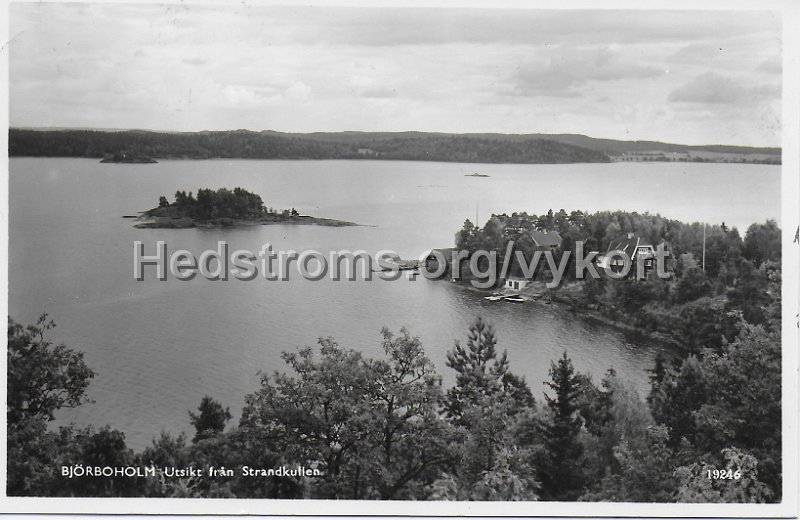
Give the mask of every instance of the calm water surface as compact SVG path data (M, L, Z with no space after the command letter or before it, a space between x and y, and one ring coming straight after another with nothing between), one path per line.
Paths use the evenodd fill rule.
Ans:
M482 222L493 212L618 209L656 212L686 221L723 222L744 229L752 222L779 217L780 168L768 166L707 164L486 165L368 161L165 161L152 165L103 165L94 160L13 158L10 162L10 203L9 314L24 324L46 311L59 324L51 337L86 352L87 363L97 372L88 393L97 402L58 414L60 422L108 424L125 431L130 447L141 448L162 430L191 432L187 411L196 408L204 394L213 396L239 415L244 395L257 389L257 371L284 370L280 352L313 343L321 336L333 336L342 345L380 356L381 326L397 331L404 325L420 339L448 385L454 379L444 360L455 339L465 339L469 323L480 314L496 326L500 349L507 349L513 371L525 376L537 396L541 396L550 362L566 350L580 371L592 373L597 382L611 366L645 393L648 373L658 346L627 338L616 330L589 323L557 306L487 302L478 294L456 284L418 280L344 282L292 280L288 282L250 281L156 281L152 270L142 283L133 279L133 241L143 241L149 254L158 240L166 240L171 251L183 248L198 254L224 240L234 249L258 250L266 241L281 249L330 251L343 249L396 250L403 258L414 258L427 249L453 245L455 231L478 211ZM140 230L121 217L153 206L161 194L171 197L174 191L237 186L259 193L269 207L296 208L302 213L358 222L372 227L261 226L222 230ZM475 171L490 174L489 178L464 177Z

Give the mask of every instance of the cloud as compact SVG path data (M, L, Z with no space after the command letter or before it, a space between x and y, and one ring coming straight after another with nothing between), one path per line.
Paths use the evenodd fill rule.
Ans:
M618 43L659 43L715 40L733 34L780 31L780 19L772 12L750 12L747 16L731 11L574 10L512 9L463 9L402 7L398 8L349 8L285 7L279 9L280 16L293 27L292 36L308 44L326 45L331 43L384 47L457 43L506 43L518 45Z
M514 90L518 95L531 96L575 97L581 96L580 88L591 82L604 82L628 79L639 79L652 78L661 75L662 71L654 67L630 60L607 48L574 50L564 49L553 52L547 60L530 63L520 67L514 77Z
M698 76L670 93L668 98L669 102L700 104L731 104L748 103L756 101L780 98L780 88L775 85L762 84L756 85L749 85L732 76L727 76L709 71Z
M767 58L755 69L759 72L764 72L772 74L782 74L782 63L780 54Z
M183 58L182 62L189 65L193 65L198 66L205 65L207 62L207 60L199 57L195 57L191 58Z
M375 88L368 89L362 92L362 96L368 98L394 98L398 96L396 89L385 87L377 87Z

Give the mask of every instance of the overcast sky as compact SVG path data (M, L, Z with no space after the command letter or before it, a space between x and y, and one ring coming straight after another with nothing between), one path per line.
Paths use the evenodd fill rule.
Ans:
M352 130L543 133L577 133L619 139L648 139L695 144L780 145L781 43L780 16L768 13L684 11L574 11L240 6L219 8L209 6L16 3L11 5L10 90L11 126L129 128L187 131L240 128L297 132Z

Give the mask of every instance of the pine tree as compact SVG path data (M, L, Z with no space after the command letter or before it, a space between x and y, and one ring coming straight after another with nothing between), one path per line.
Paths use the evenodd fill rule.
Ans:
M196 414L190 411L190 421L197 431L193 439L195 443L222 433L226 424L232 417L228 408L224 408L221 404L209 396L204 396L198 409L200 413Z
M479 317L470 328L465 349L457 340L454 349L447 353L447 366L456 370L456 385L447 392L447 411L450 416L459 419L466 407L477 402L481 396L494 394L500 391L500 379L509 367L505 351L498 360L496 348L496 339L493 328L487 324Z
M678 372L668 379L667 384L663 385L664 392L663 401L659 406L652 406L653 415L656 421L669 427L670 431L669 445L676 448L684 437L692 442L696 433L696 427L694 413L706 402L708 391L702 362L695 355L691 355L683 361Z
M668 369L666 357L660 350L656 355L653 369L649 370L651 374L649 378L651 387L646 399L648 404L652 410L660 410L661 405L664 400L664 390L663 388L664 382L668 375Z
M496 346L497 340L492 326L479 317L470 327L466 347L456 341L454 349L447 353L447 366L456 371L456 385L447 392L446 410L449 416L459 421L466 407L479 403L485 397L493 398L499 396L512 399L519 408L534 407L534 399L525 380L509 371L509 364L506 351L498 354Z
M498 355L493 328L479 317L470 327L466 347L456 342L454 349L447 354L447 365L456 371L456 385L447 392L445 410L452 422L464 431L465 437L459 465L455 470L458 488L467 499L484 496L480 482L488 475L509 470L523 484L526 492L535 493L536 483L529 464L520 462L523 457L519 457L520 441L516 434L516 425L536 406L533 397L524 379L508 371L509 365L505 351ZM502 453L515 453L513 457L504 460ZM503 463L511 465L503 470Z
M543 498L551 500L575 500L581 495L583 487L583 472L581 466L583 448L578 439L582 424L581 418L577 412L580 393L580 375L576 374L571 361L565 352L557 362L552 364L549 373L552 381L545 383L555 392L555 397L545 396L547 404L552 414L552 421L542 425L542 430L545 448L543 456L539 463L539 476L541 480Z

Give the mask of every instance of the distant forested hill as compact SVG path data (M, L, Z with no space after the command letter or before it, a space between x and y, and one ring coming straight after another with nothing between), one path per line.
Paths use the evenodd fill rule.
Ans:
M771 157L780 159L781 147L757 147L714 144L700 145L675 144L656 141L629 141L595 138L579 134L516 134L482 133L458 134L414 132L364 132L350 131L348 132L319 132L304 134L284 134L274 133L274 135L289 135L293 137L319 141L355 142L367 140L382 141L401 138L444 137L462 137L492 141L521 142L544 139L600 152L609 155L617 155L653 151L669 153L703 153L730 154Z
M163 158L339 159L368 158L372 159L491 163L547 163L608 162L609 158L602 152L542 138L533 138L524 140L487 138L469 136L419 133L379 134L362 134L355 138L347 133L340 134L340 139L323 134L284 134L270 131L256 132L243 130L188 133L164 133L134 130L113 132L88 130L41 130L11 129L9 133L9 156L81 157L100 158L121 152L142 156Z
M781 163L781 149L715 145L695 146L646 141L623 141L593 138L576 134L461 134L410 132L323 132L300 134L265 131L257 132L245 130L184 133L131 130L118 131L79 129L11 129L9 133L9 156L82 157L101 158L123 153L137 156L165 158L343 159L423 160L430 161L490 163L588 163L616 160L678 160L722 162L760 162L772 164Z

